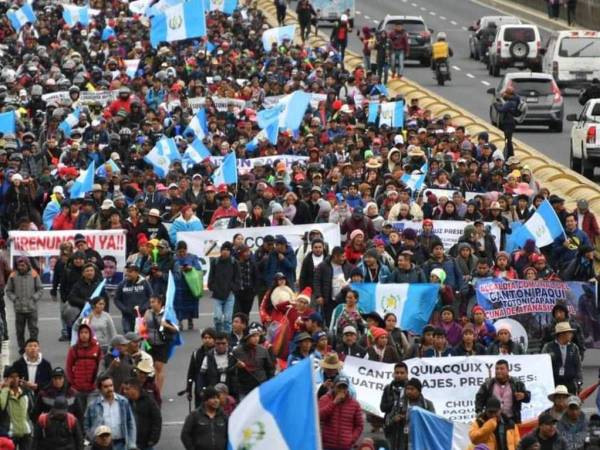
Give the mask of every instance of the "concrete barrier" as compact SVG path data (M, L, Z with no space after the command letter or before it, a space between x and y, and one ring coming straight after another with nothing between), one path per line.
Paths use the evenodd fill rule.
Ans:
M516 154L521 158L523 163L529 167L538 182L552 192L565 198L567 208L574 208L577 200L583 198L588 199L590 210L600 217L600 186L555 161L546 155L518 139L513 139ZM403 96L407 101L416 98L438 115L449 114L456 124L463 125L473 137L484 130L489 133L490 141L501 148L504 147L503 132L483 119L467 111L459 106L414 82L404 77L400 80L393 80L388 83L388 89L395 94ZM267 16L271 24L276 24L276 12L273 3L269 0L258 0L257 5ZM362 57L355 52L347 51L345 61L346 68L352 69L362 63ZM310 37L310 44L314 46L325 46L329 44L328 38L321 34ZM286 24L297 22L296 14L288 10Z

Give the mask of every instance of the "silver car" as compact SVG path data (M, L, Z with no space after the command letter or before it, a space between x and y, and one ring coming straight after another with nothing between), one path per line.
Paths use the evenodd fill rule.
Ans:
M552 131L563 132L564 100L560 91L551 74L532 72L512 72L506 74L496 88L491 88L486 91L494 97L490 106L490 121L496 126L500 126L500 115L493 106L496 102L501 101L502 92L509 86L513 88L514 92L526 102L527 108L523 116L516 118L518 125L547 125Z

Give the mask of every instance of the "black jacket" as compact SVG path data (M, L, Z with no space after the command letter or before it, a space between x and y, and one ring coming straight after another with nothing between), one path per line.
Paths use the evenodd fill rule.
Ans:
M141 391L141 394L138 400L129 400L130 405L136 421L137 438L136 439L137 447L142 448L154 447L160 439L161 434L162 422L161 412L155 401L145 391Z
M307 287L313 287L314 280L315 276L315 267L313 261L312 255L312 251L309 251L305 256L302 262L299 279L298 281L299 285L299 291L301 291Z
M210 418L205 412L203 408L199 408L187 416L181 432L181 440L185 450L224 450L227 448L228 436L228 419L225 415L222 410L218 410L214 418Z
M99 277L89 282L84 279L85 278L80 278L73 286L70 291L69 295L67 299L68 303L72 306L81 309L85 306L85 303L89 301L92 294L100 281Z
M273 361L268 351L260 345L252 349L244 343L233 349L233 354L236 359L246 364L246 368L238 368L237 373L238 389L240 394L247 394L256 387L274 376L274 370Z
M211 263L208 284L208 288L211 290L213 299L226 300L230 294L239 291L240 285L240 270L239 263L233 258L223 259L219 257L215 259L211 259Z
M51 365L47 360L43 358L38 366L36 374L35 380L29 380L27 365L23 356L14 362L12 367L19 372L19 377L27 381L32 382L38 385L38 388L42 388L46 386L51 380L51 375L52 369Z
M367 351L365 348L356 343L350 346L342 342L336 346L336 352L341 355L345 358L347 356L351 356L359 358L363 358Z
M410 270L405 270L397 268L393 271L391 277L388 278L387 283L426 283L427 279L422 269L421 269L413 264Z
M513 407L512 405L513 415L512 419L518 424L521 423L521 409L522 403L529 403L531 399L531 393L526 388L523 382L510 376L508 382L509 383L513 394ZM476 414L481 414L484 410L487 400L493 396L493 387L496 382L496 378L488 378L480 387L475 398L475 408ZM525 394L525 397L521 402L514 397L515 392L521 392Z
M325 299L325 303L330 303L332 300L332 291L333 269L331 262L331 257L328 257L316 268L313 285L313 298L323 297ZM350 263L344 262L342 269L344 273L344 278L349 279L350 277L350 273L353 267Z
M215 349L211 349L206 355L205 358L207 365L206 371L201 371L201 383L203 387L214 386L219 383L225 383L229 388L230 394L232 394L235 386L236 360L230 352L228 355L228 364L226 370L218 369L215 357Z
M63 397L66 399L68 406L68 412L72 414L76 417L80 424L83 423L84 413L80 402L76 395L76 393L73 389L66 386L66 379L65 382L65 386L59 390L50 385L38 392L32 414L32 418L36 421L42 413L47 413L52 409L54 401L57 397Z
M577 345L571 342L567 345L566 352L566 356L564 366L564 374L560 375L562 365L562 358L559 344L555 341L543 345L542 353L550 353L554 377L555 385L559 384L567 386L571 394L576 395L575 389L578 383L582 382L582 366L581 359Z
M75 421L70 427L66 415L57 416L53 414L48 414L46 426L42 427L39 420L35 425L34 430L32 450L84 450L83 439L83 435L80 424Z

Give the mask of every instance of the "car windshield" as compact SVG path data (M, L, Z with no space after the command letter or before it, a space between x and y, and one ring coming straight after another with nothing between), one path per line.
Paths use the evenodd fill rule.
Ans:
M514 79L510 81L516 93L521 96L525 96L538 95L549 95L553 94L552 88L552 84L551 80L547 79Z
M426 31L426 27L422 21L411 20L405 21L407 20L390 20L386 25L386 30L388 33L394 29L396 25L401 24L407 33L420 33Z
M507 42L513 42L517 41L530 42L535 41L535 31L531 28L506 28L504 34L504 40Z
M576 37L569 37L561 40L559 52L559 57L600 57L600 38Z

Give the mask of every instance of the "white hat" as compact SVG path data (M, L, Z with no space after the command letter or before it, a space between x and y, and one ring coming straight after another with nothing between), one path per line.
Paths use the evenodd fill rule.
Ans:
M238 206L238 212L248 212L248 208L246 204L247 203L240 203Z
M404 144L404 137L400 134L398 134L394 136L394 144L396 145L400 144Z
M343 328L343 334L351 333L353 334L357 334L356 328L355 327L351 325L348 325Z
M112 208L114 208L114 203L112 200L108 199L107 199L105 200L104 200L101 206L101 209L104 210L108 210Z
M53 193L55 194L59 194L64 196L64 191L62 187L63 186L55 186L53 189Z
M154 208L153 208L148 212L148 216L151 217L155 217L160 218L160 212L158 209Z
M114 160L112 161L120 160L120 157L118 153L116 152L112 152L110 156L110 159Z
M570 394L566 386L562 385L557 385L555 388L554 392L550 393L547 397L550 401L554 401L554 396L559 395L569 396Z
M23 181L23 178L21 174L17 173L16 173L12 175L11 180L12 181Z

